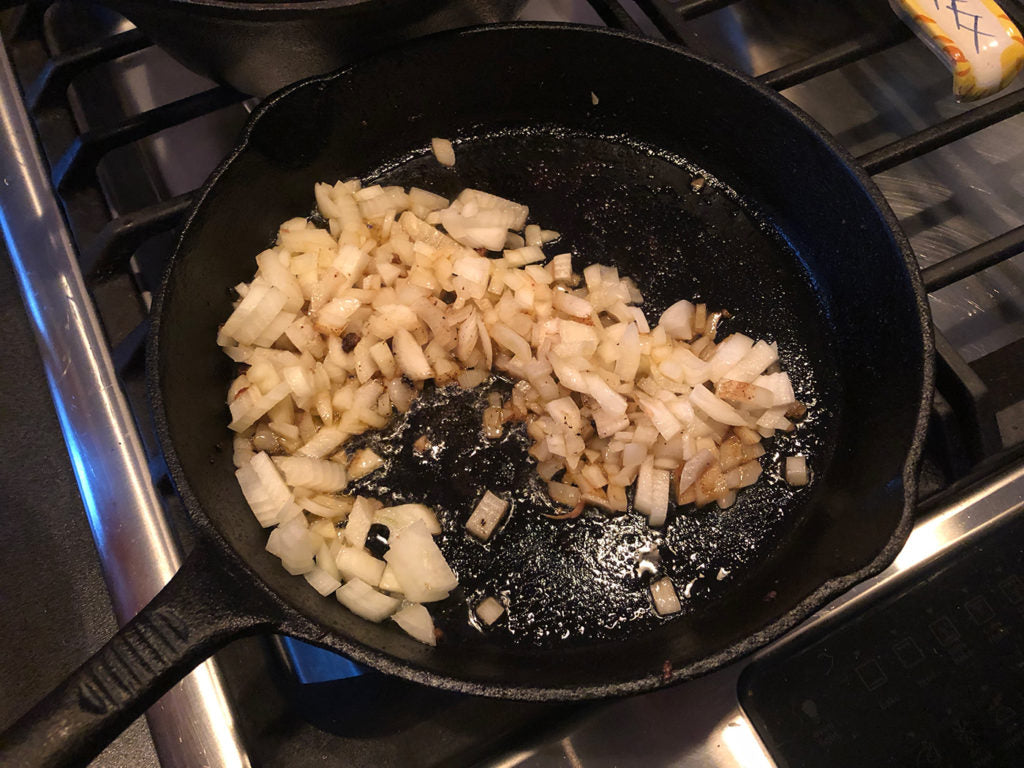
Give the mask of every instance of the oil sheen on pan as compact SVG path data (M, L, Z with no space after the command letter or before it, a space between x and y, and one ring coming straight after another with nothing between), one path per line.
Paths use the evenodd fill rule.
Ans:
M736 194L682 159L617 139L533 128L494 133L458 142L455 168L443 168L430 156L403 158L367 180L374 183L414 185L449 196L473 186L530 206L530 220L563 234L547 253L571 251L576 272L589 263L611 264L635 280L645 299L642 309L653 324L666 307L681 297L707 303L709 311L727 309L734 315L720 326L719 339L735 331L779 343L781 367L790 373L798 398L808 406L808 414L792 434L779 433L766 443L762 477L756 485L741 492L733 507L672 510L663 529L651 529L639 512L612 515L590 506L575 520L551 520L543 515L565 511L551 502L526 450L530 443L522 424L509 424L502 438L491 440L482 436L481 419L489 391L508 393L512 383L498 378L474 391L428 388L413 409L383 430L352 443L371 445L387 459L386 467L350 488L396 503L421 502L435 508L445 530L438 543L461 581L457 590L432 610L448 642L548 647L612 640L665 622L652 611L649 583L665 575L671 577L683 606L682 614L714 610L716 599L770 557L796 528L816 486L792 489L780 475L781 457L802 453L815 473L825 469L833 449L837 392L831 390L828 319L800 259L771 227ZM511 502L507 519L486 544L465 533L464 524L485 489ZM484 629L474 618L473 607L486 596L497 596L507 611L497 623ZM417 453L411 445L426 434L431 449ZM696 176L708 180L698 192L691 185Z

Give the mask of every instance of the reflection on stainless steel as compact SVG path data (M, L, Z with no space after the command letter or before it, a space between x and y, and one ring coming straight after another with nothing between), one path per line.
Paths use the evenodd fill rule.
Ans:
M47 378L98 549L118 620L121 624L136 613L172 576L181 560L148 473L145 456L111 363L109 352L77 264L75 250L56 201L7 56L0 54L0 204L4 234L37 338ZM164 766L248 766L249 760L240 745L216 665L209 661L165 696L150 712L150 730Z
M681 768L772 768L774 764L738 703L736 691L740 673L749 663L799 639L804 633L820 628L824 621L841 620L883 590L897 589L914 581L923 567L954 546L961 546L1024 509L1024 465L1009 466L941 504L917 524L896 562L880 575L861 584L808 619L798 629L750 658L703 678L670 689L612 703L556 739L491 764L491 768L551 768L568 765L592 768L633 764L642 752L645 765ZM568 757L567 744L576 762Z
M1024 223L1020 190L1014 188L1024 170L1024 147L1018 139L1024 126L1024 115L1019 115L875 177L906 232L923 267L934 264ZM857 155L970 108L956 103L950 96L948 72L938 66L923 45L914 39L785 92L786 96L812 114ZM1024 336L1024 281L1021 274L1024 259L1018 257L932 294L930 302L936 326L967 360L974 360Z
M540 21L564 21L569 20L579 23L584 23L598 25L602 23L600 17L587 0L528 0L520 15L521 19Z
M248 114L241 104L235 104L179 125L165 129L136 143L119 148L99 162L97 176L114 217L192 190L202 185L209 173L232 148ZM214 87L214 83L187 70L159 48L150 47L111 62L76 79L68 93L68 99L80 131L85 131L133 117L146 111L193 95Z

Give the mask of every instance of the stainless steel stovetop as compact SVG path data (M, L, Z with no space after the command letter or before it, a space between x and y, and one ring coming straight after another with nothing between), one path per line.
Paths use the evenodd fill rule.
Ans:
M73 190L54 198L50 167L39 146L6 56L0 62L0 154L4 231L19 276L119 621L129 618L165 583L180 562L176 513L154 483L152 449L138 429L120 367L133 332L118 332L103 299L109 289L79 257L106 259L102 231L76 231L75 206L106 204L115 223L140 210L169 222L232 144L254 101L227 98L218 109L117 148L103 156L96 168L99 196ZM949 75L918 42L895 26L884 1L860 4L801 2L586 2L582 0L530 0L522 18L603 24L599 9L624 8L639 31L657 37L676 29L685 44L772 83L793 84L782 92L831 131L872 170L909 236L925 269L1024 225L1024 121L1019 94L995 98L1010 103L988 127L892 167L884 158L890 143L966 114L971 107L953 102ZM842 621L883 595L910 586L936 557L965 546L1018 514L1024 505L1024 460L1008 450L1021 440L1022 386L1011 399L990 393L971 367L998 370L1000 354L1024 340L1024 283L1019 256L931 292L931 303L945 369L958 375L945 390L940 379L937 420L960 425L959 437L932 439L940 458L926 468L921 518L898 560L884 573L840 598L785 638L750 659L689 684L580 711L544 737L504 747L485 762L495 766L774 766L736 694L740 674L756 659L779 653L827 623ZM241 766L251 764L238 721L240 709L214 660L168 694L149 714L149 726L164 766ZM82 72L72 80L67 103L80 132L102 127L213 88L213 84L184 70L160 50L140 44L135 50ZM130 25L108 13L60 2L51 8L44 35L50 48L60 53L131 31ZM144 322L152 276L170 241L167 233L135 242L123 269L126 281L138 284L137 304L123 323ZM837 66L822 64L818 75L805 79L798 70L807 57L833 56ZM944 462L946 442L959 444L959 454ZM46 145L48 129L36 118L35 127ZM966 391L977 397L963 405L958 398ZM664 14L648 16L639 9L652 7ZM976 421L963 428L964 409ZM1010 254L1021 251L1019 234Z

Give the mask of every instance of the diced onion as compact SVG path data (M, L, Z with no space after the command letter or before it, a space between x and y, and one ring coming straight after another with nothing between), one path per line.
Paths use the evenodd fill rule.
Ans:
M677 481L678 492L681 494L690 488L715 460L714 454L710 450L704 449L692 457L682 466L679 477Z
M320 458L330 453L343 443L347 436L345 432L338 428L332 427L323 427L297 451L299 455L314 458Z
M244 496L259 523L264 527L268 527L277 523L280 505L276 505L267 493L259 477L251 466L245 464L236 470L236 478Z
M642 358L642 348L640 343L639 332L636 323L629 323L619 341L614 370L616 375L624 381L634 381Z
M737 410L720 399L704 386L700 385L691 390L690 402L712 419L721 423L736 426L748 426L748 421Z
M574 507L581 501L581 493L578 487L555 481L548 482L549 495L554 502L567 506Z
M731 335L722 341L718 346L710 360L711 366L711 381L716 382L748 353L754 345L754 341L742 334Z
M319 592L322 596L326 596L334 592L341 586L341 582L322 568L316 567L304 574L304 577L311 586Z
M479 539L485 541L489 539L495 529L504 518L509 506L508 502L495 495L488 490L477 504L466 524L467 530Z
M441 138L433 138L431 141L432 152L439 163L450 168L456 163L455 154L451 141Z
M292 500L292 494L268 454L261 452L253 455L250 465L261 484L267 499L267 509L273 509L279 516Z
M373 522L371 508L362 497L358 497L348 517L344 532L345 539L351 547L360 548L364 546L369 529Z
M553 304L554 308L570 316L584 318L590 316L593 311L593 307L587 300L564 291L557 291L554 293Z
M673 339L688 340L692 338L693 334L692 322L695 310L694 304L686 300L681 300L666 309L659 321L659 326L665 329L666 333Z
M390 565L386 565L382 574L377 589L395 594L401 594L402 590L400 585L394 575L394 571Z
M651 584L650 590L653 598L655 609L659 615L667 615L681 611L681 605L674 587L670 578L665 577Z
M383 507L373 512L373 521L387 526L392 533L401 530L419 520L423 522L432 535L439 535L442 529L436 516L430 508L421 504L405 504L389 507Z
M772 407L788 406L795 401L795 395L788 374L781 372L777 373L762 375L754 379L754 384L770 391L773 396Z
M653 457L649 457L641 465L637 481L637 487L634 508L649 517L649 524L653 527L658 527L664 523L667 514L670 478L669 471L655 469L653 465L654 461Z
M357 479L365 476L378 469L384 465L384 459L371 449L365 448L356 452L348 466L348 474L353 479Z
M374 587L378 586L385 567L384 561L375 558L364 549L352 547L343 547L339 552L336 558L335 563L339 573L345 581L357 578Z
M803 486L808 484L809 480L809 473L805 457L800 455L785 458L785 476L788 483L793 486Z
M275 462L282 471L288 485L299 486L322 492L335 492L344 489L347 483L345 468L335 462L299 456L276 457Z
M746 382L751 382L779 358L776 346L763 341L757 341L751 349L734 365L723 374L723 378Z
M410 333L403 328L398 328L393 339L395 357L398 364L405 376L414 381L419 381L431 378L433 374L432 369L424 354L423 350Z
M387 618L397 610L401 604L399 600L385 595L359 579L355 578L346 583L335 592L336 596L339 602L358 616L374 622L380 622Z
M271 530L266 546L267 551L280 558L285 568L294 575L299 575L315 569L314 553L305 523L301 518L294 519Z
M421 643L432 646L436 646L436 635L433 621L428 611L423 605L416 603L409 603L390 617L408 634Z
M418 521L392 534L389 540L390 546L384 558L392 568L404 594L411 600L417 602L433 602L445 598L459 582L422 521Z
M487 597L479 603L475 609L475 612L480 620L484 625L489 626L495 623L505 611L504 606L494 597Z
M754 484L759 478L762 472L762 468L759 462L755 460L751 460L741 465L737 468L738 472L738 488L747 487Z

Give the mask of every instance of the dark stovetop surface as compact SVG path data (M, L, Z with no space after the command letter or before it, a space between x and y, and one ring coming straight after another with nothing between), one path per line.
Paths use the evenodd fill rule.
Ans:
M0 462L0 506L4 529L0 538L0 603L4 618L0 625L0 728L5 727L95 651L113 634L117 627L86 516L47 386L35 341L16 283L8 255L0 240L0 326L5 330L0 350L0 424L7 460ZM159 765L145 720L138 720L93 763L98 768L146 768Z
M740 683L741 702L781 768L888 766L1019 766L1024 755L1024 731L1021 727L1024 700L1024 644L1020 643L1024 620L1024 519L1019 516L937 562L908 589L886 596L850 620L812 635L780 652L772 653L746 669Z

